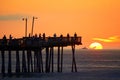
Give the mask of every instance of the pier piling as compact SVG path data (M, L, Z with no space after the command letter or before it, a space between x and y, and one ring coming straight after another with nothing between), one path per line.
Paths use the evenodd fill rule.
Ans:
M75 58L75 44L73 44L72 47L72 72L77 72L77 70Z
M5 74L5 54L3 49L1 52L2 62L2 66L1 70L3 77Z
M25 49L24 51L23 49L22 58L22 72L25 73L27 72L26 61Z
M62 72L63 68L63 45L61 48L61 68L60 72Z
M8 53L8 74L11 74L11 70L12 72L11 67L12 63L11 62L11 50L9 50Z
M20 51L16 50L16 73L20 73L20 61L19 52Z

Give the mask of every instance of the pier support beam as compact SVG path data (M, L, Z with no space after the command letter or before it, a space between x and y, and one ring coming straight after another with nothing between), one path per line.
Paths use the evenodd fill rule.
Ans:
M38 54L37 50L34 50L34 72L39 72L38 69Z
M20 60L19 55L19 51L17 49L16 54L16 73L19 73L20 71Z
M63 64L63 45L62 47L58 46L58 58L57 62L58 60L57 64L57 68L58 72L62 72Z
M54 72L54 58L53 60L54 55L52 54L54 54L53 50L54 52L53 47L50 47L49 54L49 62L48 66L49 72Z
M39 54L39 61L40 65L39 63L40 67L40 72L45 72L43 70L43 66L42 53L42 49L41 46L38 54Z
M49 47L46 47L46 59L45 72L48 73L49 71L49 64L48 66L49 62Z
M37 50L36 49L36 53L37 65L37 72L41 72L41 68L40 61L40 53L39 52L41 51Z
M9 50L8 53L8 74L11 74L11 64L12 66L11 59L11 50Z
M60 46L58 46L58 54L57 65L57 71L60 72Z
M77 70L75 58L75 44L73 44L72 47L72 70L71 71L73 72L77 72Z
M31 50L27 50L27 71L29 72L33 72L33 66L32 55Z
M54 72L54 49L55 48L51 47L51 57L52 61L51 59L52 63L52 72Z
M31 55L29 55L31 67L31 72L33 72L33 63L31 50L30 49L30 53L29 54Z
M2 76L5 76L5 55L4 50L1 51L2 63L2 69L1 67Z
M62 72L63 68L63 45L61 48L61 68L60 72Z
M22 72L25 73L27 72L26 61L25 50L23 50L22 57Z

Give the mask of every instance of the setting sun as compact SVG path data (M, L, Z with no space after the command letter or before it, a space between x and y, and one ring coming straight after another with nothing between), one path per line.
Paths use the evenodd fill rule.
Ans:
M103 49L103 47L100 43L96 42L92 43L91 43L89 47L91 49Z

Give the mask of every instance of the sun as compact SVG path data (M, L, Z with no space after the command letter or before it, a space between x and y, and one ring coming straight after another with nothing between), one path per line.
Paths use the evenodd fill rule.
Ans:
M93 42L95 43L91 43L89 47L91 49L95 49L97 50L100 49L98 50L102 49L103 49L103 48L102 44L101 44L97 42Z

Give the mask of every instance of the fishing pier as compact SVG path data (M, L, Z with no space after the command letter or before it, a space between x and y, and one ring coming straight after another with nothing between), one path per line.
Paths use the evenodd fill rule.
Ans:
M25 37L17 39L12 39L11 34L9 39L6 39L5 35L2 40L1 38L0 41L0 47L1 63L2 63L0 67L1 71L1 74L5 74L18 73L26 73L37 72L41 73L44 72L48 73L50 72L54 72L54 48L57 47L57 72L62 72L63 66L63 48L67 46L71 46L72 50L72 60L71 71L73 72L77 72L77 68L75 58L75 45L81 45L81 37L77 36L73 36L73 37L68 36L64 37L62 34L60 37L53 36L55 37L45 37L45 34L43 34L42 38L41 36L37 37L37 36L30 37ZM12 55L12 51L15 51L16 56L15 65L15 72L11 72L13 71L11 67L12 67L12 59L11 61ZM45 59L45 63L43 63L42 50L45 49L46 54L45 52L46 57ZM8 63L5 63L6 58L5 57L5 51L8 51ZM22 58L20 58L20 53L22 56ZM18 52L21 51L22 51L22 53ZM5 64L8 64L6 67ZM33 53L34 55L31 54Z

